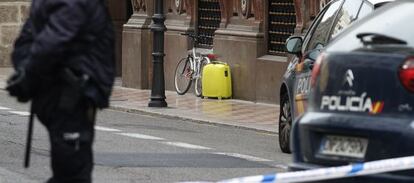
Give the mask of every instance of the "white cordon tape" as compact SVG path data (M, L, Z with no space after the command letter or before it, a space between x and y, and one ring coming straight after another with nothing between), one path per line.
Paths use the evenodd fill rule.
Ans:
M290 172L277 174L255 176L231 179L217 182L218 183L294 183L301 182L318 181L350 177L375 174L389 172L412 169L414 169L414 155L409 157L395 158L391 159L381 160L364 163L360 163L349 165L336 167L316 169L310 170Z

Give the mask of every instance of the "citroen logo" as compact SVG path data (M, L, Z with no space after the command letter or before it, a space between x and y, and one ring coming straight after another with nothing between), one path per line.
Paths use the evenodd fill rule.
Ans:
M345 74L344 81L343 80L344 84L346 83L351 87L353 87L354 74L353 74L352 70L348 69Z

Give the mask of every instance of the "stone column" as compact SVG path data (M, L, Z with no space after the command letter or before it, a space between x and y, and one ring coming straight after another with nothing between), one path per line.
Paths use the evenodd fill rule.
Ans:
M27 19L30 7L30 2L22 0L4 0L0 2L0 67L6 67L11 66L10 57L13 48L14 42L20 31L22 25L25 21Z
M310 1L309 8L308 8L310 11L310 17L311 19L315 18L319 11L319 2L317 1Z
M264 15L265 10L264 12L265 3L264 0L254 0L253 3L253 13L256 21L260 21L263 22L265 14Z
M221 13L221 27L226 27L230 22L230 18L232 18L234 10L233 8L235 7L234 4L234 0L221 0L219 1Z
M214 45L214 53L218 55L221 60L230 64L232 70L233 90L233 97L239 99L254 101L256 100L256 72L258 72L256 68L256 59L266 53L265 47L264 34L263 32L264 28L264 20L263 22L265 1L263 0L220 0L221 9L223 17L221 27L215 32Z
M153 0L131 0L133 10L133 14L126 24L123 26L122 47L122 85L126 87L144 89L149 89L152 72L151 66L152 56L151 57L152 49L152 35L150 30L151 18L153 14Z
M108 0L108 5L111 16L114 26L115 33L116 39L115 51L116 65L116 70L117 76L121 76L122 68L122 36L123 26L128 20L129 16L127 12L128 12L127 0Z
M294 0L295 6L296 19L296 23L295 34L301 34L305 26L307 20L306 15L306 10L305 1L299 0Z
M309 1L295 0L295 4L296 18L297 23L295 31L296 34L300 34L305 33L303 32L310 27L311 22L318 14L326 4L330 2L330 0L315 0Z

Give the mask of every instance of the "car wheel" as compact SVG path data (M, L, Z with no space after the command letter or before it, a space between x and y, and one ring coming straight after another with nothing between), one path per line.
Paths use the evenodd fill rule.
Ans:
M290 104L288 95L286 93L282 95L281 100L281 105L279 119L279 145L282 152L287 153L291 153L290 144L290 137L292 122L292 117Z

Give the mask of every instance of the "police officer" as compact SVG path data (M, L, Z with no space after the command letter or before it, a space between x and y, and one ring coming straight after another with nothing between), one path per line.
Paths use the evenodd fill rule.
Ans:
M106 4L103 0L33 0L29 17L16 41L12 58L15 69L24 72L26 83L24 92L20 91L13 93L22 101L32 100L32 109L41 122L48 129L51 146L51 164L53 175L47 183L88 183L92 181L91 175L93 167L93 156L92 147L94 136L94 125L96 109L108 107L110 95L114 80L114 32ZM19 92L26 94L20 96Z

